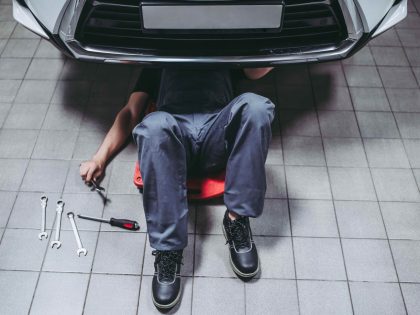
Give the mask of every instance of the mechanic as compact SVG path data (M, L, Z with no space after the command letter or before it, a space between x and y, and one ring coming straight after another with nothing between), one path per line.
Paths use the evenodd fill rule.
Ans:
M274 115L274 105L269 99L252 93L244 93L234 98L234 86L240 75L250 79L260 79L273 68L259 68L239 70L205 69L145 68L142 72L126 105L118 114L113 125L97 152L90 161L83 162L80 167L80 175L87 183L94 179L99 181L110 158L123 146L131 132L138 147L138 158L144 185L143 190L143 200L150 244L153 249L155 273L152 282L152 295L155 306L161 309L171 308L179 301L181 289L180 274L183 250L187 245L188 208L186 183L188 174L203 174L220 171L226 168L224 202L227 208L222 223L223 231L227 240L232 268L241 279L254 277L260 268L257 250L253 240L248 217L258 217L262 213L266 188L265 163L271 138L271 125ZM151 99L156 100L157 111L150 113L140 122L142 113Z

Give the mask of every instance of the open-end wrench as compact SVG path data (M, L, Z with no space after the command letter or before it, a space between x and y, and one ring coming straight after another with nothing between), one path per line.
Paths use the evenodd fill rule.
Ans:
M61 200L60 199L57 203L57 207L56 210L57 214L56 219L56 223L55 240L51 242L51 246L53 249L55 244L56 245L56 249L59 249L60 248L62 244L60 240L61 221L64 204L65 203Z
M41 241L43 237L48 239L48 235L46 231L45 232L46 218L46 210L48 198L44 195L40 198L41 202L42 212L42 216L41 231L38 236L38 237Z
M68 212L67 215L70 221L76 240L78 246L77 253L77 254L80 258L80 254L83 253L86 257L87 253L87 250L84 248L83 247L76 224L74 218L74 213L72 212Z

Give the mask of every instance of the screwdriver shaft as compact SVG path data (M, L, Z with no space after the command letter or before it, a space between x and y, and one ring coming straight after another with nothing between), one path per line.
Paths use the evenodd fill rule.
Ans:
M78 214L77 216L80 218L89 220L94 221L108 223L110 223L110 221L105 219L92 217L80 215Z

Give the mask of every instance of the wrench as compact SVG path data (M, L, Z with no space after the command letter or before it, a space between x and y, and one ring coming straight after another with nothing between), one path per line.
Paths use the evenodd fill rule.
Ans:
M62 244L60 240L59 241L60 237L61 221L64 204L65 203L61 200L60 199L57 203L57 209L56 207L57 216L56 220L58 221L56 223L55 240L51 242L51 246L53 249L55 244L56 245L56 249L59 249L60 248Z
M80 258L80 254L83 253L85 257L87 254L87 250L84 248L83 247L76 224L74 218L74 213L72 212L68 212L67 215L70 221L76 240L78 246L77 253L77 254Z
M48 235L46 231L45 232L46 218L46 210L48 198L44 195L39 199L41 200L42 214L42 218L41 231L38 236L38 237L41 241L43 237L48 238Z

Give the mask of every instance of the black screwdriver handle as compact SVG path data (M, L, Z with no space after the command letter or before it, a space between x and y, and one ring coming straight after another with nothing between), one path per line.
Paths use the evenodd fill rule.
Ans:
M136 231L140 228L139 224L135 221L125 219L121 219L111 218L109 222L111 226L114 226L122 228L128 230Z

